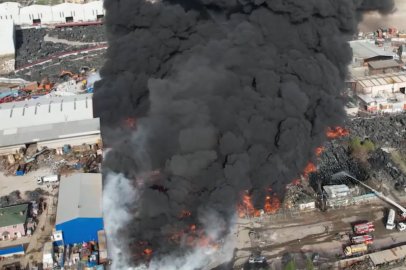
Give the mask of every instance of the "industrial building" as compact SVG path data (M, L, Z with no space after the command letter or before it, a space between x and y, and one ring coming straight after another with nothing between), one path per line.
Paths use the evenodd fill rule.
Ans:
M103 8L103 1L94 1L89 3L83 4L63 3L55 6L37 5L33 5L22 7L19 4L8 2L0 4L0 22L5 21L12 21L17 25L29 25L52 24L75 22L95 21L104 17L105 12Z
M101 174L84 173L80 173L64 178L62 178L60 182L58 202L56 218L56 230L53 235L55 243L65 245L72 245L76 243L80 243L98 240L98 231L103 230L102 207L102 178Z
M401 65L403 65L394 60L383 60L381 61L373 61L368 63L369 73L369 75L374 75L392 73L399 72Z
M1 39L0 46L0 74L7 73L14 70L15 62L15 31L14 24L12 20L6 20L4 21L0 20L0 41ZM1 11L1 6L0 9Z
M379 47L367 40L359 40L355 41L350 41L349 43L353 51L353 62L352 66L355 68L365 66L367 66L369 62L375 61L388 60L392 60L396 54L392 52L388 52Z
M22 205L17 205L0 208L0 232L2 240L7 240L19 238L26 235L26 226L28 210L28 204L20 204Z
M101 141L100 128L100 122L99 118L93 118L92 94L83 94L81 95L38 99L34 99L26 101L0 104L0 117L2 124L0 132L0 155L5 155L14 154L23 147L26 148L30 145L36 144L39 151L44 147L56 149L68 144L72 146L86 144L95 144Z
M385 74L369 76L365 76L354 78L355 84L355 91L360 103L361 107L368 111L372 111L395 112L404 110L406 106L405 90L406 86L406 72L399 72L397 73Z

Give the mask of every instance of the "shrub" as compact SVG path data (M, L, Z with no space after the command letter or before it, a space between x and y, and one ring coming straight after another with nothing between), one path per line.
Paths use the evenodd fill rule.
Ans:
M309 258L307 258L307 269L310 270L314 270L314 268L312 260Z
M290 261L285 267L285 270L296 270L296 266L294 261Z
M353 137L349 139L349 142L348 147L350 152L354 151L357 148L361 146L361 143L359 139L357 138Z
M369 151L373 151L375 150L375 146L374 143L368 140L365 140L362 144L362 146L368 150Z

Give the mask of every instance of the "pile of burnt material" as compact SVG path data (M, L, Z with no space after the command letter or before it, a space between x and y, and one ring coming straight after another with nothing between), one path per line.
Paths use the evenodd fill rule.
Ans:
M22 203L23 201L21 200L20 193L17 189L16 191L11 192L9 195L0 197L0 207L4 207L8 206L15 205Z
M32 66L29 70L25 70L14 73L9 74L9 78L21 78L27 81L35 81L39 82L45 77L52 81L57 83L61 83L65 80L59 76L63 70L73 72L71 73L75 74L79 73L81 69L85 66L99 70L103 66L104 62L104 54L107 50L99 50L95 51L91 51L85 54L73 55L61 58L55 58L50 62L40 65Z
M55 28L49 31L48 34L51 37L73 41L92 43L97 42L106 42L106 37L105 28L101 25L91 25L87 26L81 26L67 27Z
M396 116L391 116L375 117L370 119L362 118L356 119L349 121L348 126L350 132L350 136L357 137L361 139L367 138L373 142L377 148L381 147L400 148L404 148L405 144L406 128L406 114L401 114Z
M345 184L351 186L355 184L352 180L345 177L340 177L336 178L332 176L343 171L348 173L360 180L364 181L368 179L369 175L365 168L358 161L348 155L348 148L345 141L337 141L326 142L325 147L319 156L318 161L317 171L310 174L309 177L309 185L317 192L319 192L321 187L325 185L336 185Z
M16 62L15 66L18 68L56 55L64 53L88 48L94 46L92 45L73 46L62 43L45 42L44 37L47 33L45 29L26 29L22 30L16 30Z
M387 180L391 187L395 187L395 189L404 191L406 187L406 176L396 163L391 159L391 155L381 149L377 149L377 150L370 154L368 161L372 168L370 173L370 177L375 180L379 181L383 181Z

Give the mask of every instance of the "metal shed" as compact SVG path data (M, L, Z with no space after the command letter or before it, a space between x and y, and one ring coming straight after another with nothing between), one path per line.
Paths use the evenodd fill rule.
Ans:
M402 259L406 257L406 244L402 246L398 247L369 254L369 256L373 264L376 266L396 261Z

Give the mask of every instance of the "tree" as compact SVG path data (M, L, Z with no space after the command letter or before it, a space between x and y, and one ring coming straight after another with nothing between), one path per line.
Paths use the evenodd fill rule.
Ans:
M314 270L314 268L312 260L309 258L307 258L307 270Z
M361 143L359 139L355 137L353 137L349 139L348 147L350 152L354 151L357 148L361 146Z
M375 146L374 143L369 140L365 140L362 144L362 147L366 148L369 151L373 151L375 150Z
M285 266L285 270L296 270L296 266L294 261L293 260L291 261Z

